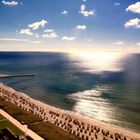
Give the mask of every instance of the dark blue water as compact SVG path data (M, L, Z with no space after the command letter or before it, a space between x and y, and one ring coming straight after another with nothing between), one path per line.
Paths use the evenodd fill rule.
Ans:
M136 131L140 131L140 54L131 54L105 53L84 53L78 54L56 53L38 53L12 52L14 53L6 52L0 52L0 74L34 74L37 76L31 77L21 77L0 79L0 83L1 82L18 90L26 93L30 96L46 103L53 106L68 110L71 110L84 115L98 119L98 120L135 130Z

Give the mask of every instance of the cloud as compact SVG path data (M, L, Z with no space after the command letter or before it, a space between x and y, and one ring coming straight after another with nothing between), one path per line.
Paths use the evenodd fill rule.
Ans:
M135 4L129 5L127 9L126 10L126 11L130 11L134 13L139 13L140 15L140 2L136 2Z
M76 38L77 37L72 37L64 36L63 35L62 40L71 41L75 40Z
M54 33L54 29L47 29L43 31L48 34L43 34L42 37L45 38L57 38L58 37L56 33L55 31Z
M114 3L114 6L120 6L120 3Z
M125 43L121 41L117 41L119 42L114 42L113 45L124 45Z
M126 28L132 27L136 28L140 28L140 19L136 18L134 19L132 19L125 23L124 26Z
M38 44L42 42L40 41L31 41L30 43Z
M14 1L9 1L11 2L7 1L7 2L3 0L2 3L3 4L9 6L13 6L18 5L18 2Z
M76 29L81 30L85 30L87 27L84 25L78 25L77 24Z
M68 11L65 10L60 13L66 16L67 14L68 16Z
M30 35L30 36L34 34L29 30L31 29L21 29L20 32L20 34L23 34Z
M56 33L54 32L49 33L51 34L43 34L42 37L45 38L53 38L51 39L56 38L58 37Z
M28 42L30 40L26 39L22 39L12 38L0 38L1 41L13 41L24 42Z
M138 46L140 46L140 42L135 44Z
M39 38L39 34L37 33L35 33L35 37L38 38Z
M87 11L86 12L86 7L83 3L81 6L81 8L79 12L81 14L84 16L88 17L89 16L93 16L94 15L94 11L93 10Z
M86 2L86 0L83 0L83 2Z
M90 38L86 39L88 38L85 38L85 41L92 42L92 39Z
M33 23L28 25L29 28L32 28L32 30L35 30L39 28L40 27L44 27L46 23L47 25L48 21L43 19L43 20L36 22Z
M85 11L86 7L83 3L81 6L81 11Z
M43 31L49 33L51 32L54 32L54 29L47 29Z

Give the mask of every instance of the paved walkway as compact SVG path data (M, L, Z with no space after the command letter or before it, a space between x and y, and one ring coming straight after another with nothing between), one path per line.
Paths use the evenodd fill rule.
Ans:
M37 140L44 140L44 139L31 130L27 128L27 126L26 125L22 125L22 124L7 113L1 109L0 110L0 114L2 115L7 119L21 130L27 135L31 137L32 139Z

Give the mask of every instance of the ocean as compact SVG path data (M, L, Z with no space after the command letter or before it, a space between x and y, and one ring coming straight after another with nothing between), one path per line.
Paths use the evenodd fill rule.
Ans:
M70 53L41 52L40 52L0 52L0 74L8 74L12 75L27 74L35 74L35 76L25 77L4 78L0 78L0 82L1 82L36 99L53 106L78 113L82 115L91 117L100 121L119 126L138 132L140 132L140 54L127 54L111 52L92 52Z

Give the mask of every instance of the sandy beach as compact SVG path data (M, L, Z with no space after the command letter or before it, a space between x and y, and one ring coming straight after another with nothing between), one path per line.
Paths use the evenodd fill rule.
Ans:
M97 121L97 120L84 116L82 116L73 112L64 110L57 108L51 106L34 99L28 96L24 93L19 92L11 88L4 85L5 84L0 83L0 96L6 100L25 110L34 114L35 115L39 116L45 120L43 121L48 121L65 130L77 136L86 140L92 140L96 139L101 140L140 140L140 134L129 130L126 130L123 128Z

